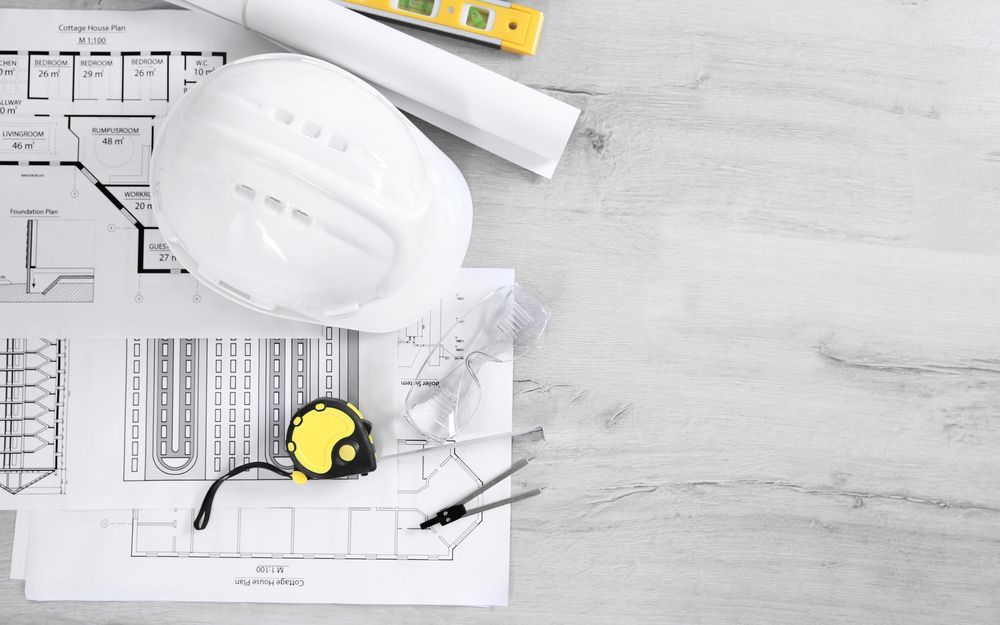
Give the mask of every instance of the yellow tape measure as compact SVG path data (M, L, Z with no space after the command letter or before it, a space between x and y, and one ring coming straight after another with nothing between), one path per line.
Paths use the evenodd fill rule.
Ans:
M310 479L328 479L367 474L376 469L376 457L371 423L364 420L359 410L352 404L339 399L325 398L311 402L295 413L287 431L286 446L294 466L291 476L296 483L303 483Z
M471 2L463 0L335 0L344 6L373 17L427 29L499 48L508 52L533 56L537 50L544 16L542 12L519 5L499 0L476 0Z
M292 416L286 434L286 448L293 466L292 470L264 461L249 462L231 470L214 481L208 490L193 523L195 530L203 530L208 526L215 497L223 482L250 470L266 470L301 484L311 479L332 479L355 476L364 476L378 468L371 424L352 403L329 397L311 401Z

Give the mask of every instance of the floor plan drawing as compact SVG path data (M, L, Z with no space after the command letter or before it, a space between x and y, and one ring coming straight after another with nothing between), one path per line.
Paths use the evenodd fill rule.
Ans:
M59 497L0 497L0 503L30 514L26 596L43 597L264 601L290 603L455 603L502 606L508 594L510 510L503 507L428 531L413 530L419 521L510 467L510 443L498 439L460 450L432 450L399 419L403 396L425 356L460 315L465 301L476 301L514 278L510 270L463 270L454 295L428 311L427 319L401 334L355 334L270 317L235 305L198 285L172 255L157 227L149 178L159 127L177 99L228 62L281 49L243 28L188 11L31 12L16 13L22 20L0 19L0 213L0 234L19 224L20 273L25 273L27 220L91 222L94 242L94 302L0 304L0 324L14 336L67 336L73 341L68 381L73 415L66 448L64 409L57 433L28 426L28 436L58 441L71 475ZM280 445L292 408L327 393L356 403L373 426L379 469L358 480L312 480L306 486L250 472L230 481L216 499L210 525L195 533L191 510L201 504L211 479L245 461L289 462ZM504 368L475 434L508 433L512 414L511 369ZM508 495L508 482L491 491L487 502ZM400 450L421 450L409 457L389 457Z
M182 95L190 86L225 64L225 53L151 51L153 52L90 50L86 51L0 51L0 79L6 88L0 92L6 95L25 94L28 100L74 102L169 102L172 96Z
M0 509L112 509L194 507L203 499L208 483L239 465L257 461L292 468L284 441L290 418L304 403L330 395L362 406L377 435L375 445L380 457L389 453L396 440L392 337L321 327L316 338L187 339L179 338L78 338L62 340L0 338ZM384 461L384 469L361 479L327 480L304 489L270 472L248 472L233 480L221 498L249 508L284 506L322 507L332 500L363 506L393 505L396 500L397 475L394 462ZM67 428L67 406L72 406L72 421Z
M28 219L0 233L0 303L33 302L81 303L92 302L94 297L95 261L93 222L85 220Z
M65 436L67 403L66 382L68 351L68 341L41 339L9 339L0 339L0 428L0 489L12 495L33 494L60 494L65 492Z
M213 480L241 464L260 460L288 468L292 467L283 441L290 416L301 406L315 398L329 396L359 404L359 333L326 327L322 339L133 339L126 342L128 370L126 383L125 481L188 480ZM282 479L270 472L253 470L235 479Z
M174 104L195 86L235 59L278 50L271 43L237 28L220 37L210 23L182 32L162 33L147 39L134 36L143 27L129 16L119 32L91 39L59 34L60 23L44 26L60 35L49 40L56 49L41 48L31 34L6 29L0 49L0 188L4 189L0 205L0 323L14 336L202 336L308 336L301 324L268 318L239 309L188 274L162 235L155 218L150 178L157 132ZM68 250L80 240L73 230L46 225L50 222L89 222L89 258L53 259L50 265L27 266L25 245L29 228L59 244L53 249L40 240L39 253ZM39 283L32 288L28 273L33 272Z
M191 523L208 484L200 476L213 472L216 455L223 471L229 463L264 457L281 463L267 429L280 433L287 425L269 407L296 400L299 387L354 398L354 377L337 364L354 360L338 330L311 344L289 339L220 340L142 339L115 342L117 387L126 411L115 416L125 428L124 457L130 473L133 445L137 441L135 473L119 483L143 492L190 485L192 504L104 506L102 510L32 510L29 579L31 596L115 597L218 601L221 596L243 601L401 603L443 601L470 579L489 592L477 601L501 603L506 595L510 507L500 507L422 531L419 524L511 467L511 442L501 437L459 448L437 448L399 422L399 409L417 366L396 366L391 385L372 387L364 373L392 371L397 346L392 335L358 335L362 349L359 406L368 414L376 387L388 398L389 422L375 423L375 436L382 439L378 471L342 486L359 488L325 496L316 487L341 485L312 483L301 486L251 475L220 495L207 528L196 532ZM493 393L467 434L472 438L511 431L513 365L503 362L484 379ZM465 297L443 302L445 316L453 319L500 285L513 283L512 271L463 270L458 287ZM510 495L511 485L505 480L470 502L474 507L500 500ZM353 588L376 588L371 594L339 593L338 579L352 580ZM377 338L380 357L373 365L370 341ZM108 389L90 390L90 398L107 397ZM251 435L249 448L244 444L247 424Z
M454 449L407 456L400 466L399 499L396 507L369 507L314 509L277 508L221 510L213 515L213 526L205 532L191 531L193 510L134 510L132 522L132 557L170 557L174 556L285 559L312 558L440 561L454 558L456 550L483 520L478 515L426 531L415 528L450 497L475 490L484 483ZM416 440L402 443L402 449L421 448L426 442Z
M120 212L136 233L138 273L183 273L176 260L157 251L166 249L152 220L149 187L149 169L156 128L172 101L227 62L224 52L82 52L28 52L0 51L0 67L8 67L0 77L0 92L11 96L23 90L24 100L6 100L14 115L0 117L0 165L20 168L71 167L78 169L86 181L95 186L106 202L105 210ZM119 103L113 109L108 103Z
M213 526L205 531L191 531L193 510L135 510L132 517L131 556L136 557L199 557L250 558L279 560L306 559L445 561L454 559L456 552L483 522L482 514L424 531L413 529L441 508L452 503L460 496L475 490L501 470L457 448L435 449L427 440L402 430L395 446L400 456L397 460L396 504L392 506L358 506L322 509L265 508L220 510L214 514ZM467 271L458 282L459 294L442 299L430 314L439 325L442 319L460 319L484 296L511 277L507 272ZM236 373L236 379L224 378L221 385L238 394L253 381L241 376L247 362L257 358L251 345L233 348L219 371ZM410 382L423 361L409 358L397 364L400 405ZM418 325L397 334L397 359L403 336L439 342L426 316ZM509 411L493 405L483 411L482 419L499 421L501 430L509 429ZM270 370L282 372L290 364L303 370L300 358L306 352L292 344L293 360L275 360ZM154 366L157 376L169 375L169 371L184 371L197 378L197 364L179 366L176 357L169 366ZM460 326L453 335L457 354L468 339ZM149 386L159 393L166 387L188 386L186 381L163 384L155 381ZM198 360L196 349L178 345L192 362ZM505 451L498 455L509 459L509 442L498 441L493 444ZM284 433L285 424L272 423L274 436ZM172 427L161 420L157 422L167 436ZM455 357L446 345L442 359ZM265 394L268 402L275 388L268 387ZM197 381L191 385L193 398L197 396ZM246 410L244 418L250 419L254 410ZM482 494L470 506L478 505L483 499ZM286 379L279 372L274 383ZM245 399L252 400L255 393L249 392ZM162 353L155 358L160 361L167 357ZM246 462L251 456L246 455L238 461ZM229 413L239 419L239 410ZM269 351L267 361L275 357ZM160 443L165 451L170 445ZM408 344L417 347L418 340Z

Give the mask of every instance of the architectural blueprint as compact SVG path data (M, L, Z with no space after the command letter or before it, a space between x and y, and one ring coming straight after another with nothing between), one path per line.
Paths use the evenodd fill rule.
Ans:
M240 464L262 460L289 468L290 461L282 443L291 416L302 404L322 396L342 397L360 406L377 431L376 448L383 455L395 450L397 414L393 335L373 335L322 327L319 339L0 339L0 395L3 415L0 454L0 508L95 508L158 505L197 506L210 482ZM365 478L312 483L306 489L288 489L286 481L271 473L252 471L239 476L218 496L216 506L275 504L324 506L342 500L373 505L395 505L396 475L390 468Z
M315 326L275 319L244 309L201 287L178 263L159 232L152 210L148 171L157 130L172 105L192 87L228 62L253 54L276 51L275 47L245 30L202 15L180 11L163 11L152 14L116 13L113 18L66 12L3 10L0 23L0 151L0 227L0 327L7 336L111 337L260 336L317 338Z
M359 399L360 339L358 332L326 328L322 339L245 339L241 340L165 339L133 339L126 342L127 425L124 440L124 479L128 481L183 480L212 480L241 464L260 460L292 469L284 440L289 418L301 406L318 397L339 397L357 405L367 405ZM270 472L253 470L233 479L282 479Z
M19 524L31 522L28 531L18 530L27 546L26 591L30 599L154 600L505 605L507 600L509 551L509 508L500 508L428 530L415 530L419 523L510 466L510 441L495 440L468 447L428 451L398 458L396 496L394 505L353 505L327 509L280 507L230 509L215 511L210 527L202 533L191 530L193 511L185 508L74 512L34 511L19 518ZM475 437L510 431L512 411L512 366L507 362L482 371L484 398L472 430L462 436ZM494 270L463 270L458 286L436 309L449 326L495 288L513 282L513 272ZM423 359L397 364L397 400L400 404ZM396 442L396 452L427 448L427 442L401 424ZM505 482L473 503L505 498L511 489ZM397 357L402 335L396 339Z
M65 430L67 415L67 400L66 375L68 363L68 341L52 340L0 339L0 427L0 489L8 496L23 494L65 494Z
M247 474L220 491L208 530L192 532L191 516L210 480L237 463L259 459L288 462L274 442L286 426L290 407L315 392L357 397L367 418L374 422L380 455L428 446L398 419L403 398L426 353L451 358L453 350L437 345L441 334L486 294L514 279L511 271L467 270L454 290L410 328L398 334L360 335L271 319L239 308L203 289L179 267L160 237L151 213L147 168L159 123L177 97L218 67L249 54L274 51L273 46L234 26L187 12L0 11L0 187L10 191L0 198L0 334L55 339L0 339L11 355L4 365L6 472L1 472L0 506L30 510L28 531L18 531L27 595L33 599L123 599L504 605L507 601L510 509L500 508L428 531L412 530L418 522L510 466L510 444L497 440L458 450L438 450L380 462L379 470L362 479L310 483L301 488L265 475ZM468 437L511 430L512 367L499 364L484 373L483 407ZM510 486L504 482L481 500L506 497ZM86 506L109 511L45 510Z

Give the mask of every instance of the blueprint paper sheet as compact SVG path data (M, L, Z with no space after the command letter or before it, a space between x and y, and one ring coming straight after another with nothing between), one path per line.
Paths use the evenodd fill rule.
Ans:
M507 506L426 531L410 529L511 465L510 441L496 440L463 448L431 451L398 459L398 502L391 507L361 506L327 509L275 507L260 509L218 510L206 532L191 531L192 509L112 511L33 511L26 517L31 525L27 535L26 594L31 600L145 600L474 605L506 605L508 596L510 510ZM432 367L445 365L455 352L449 348L430 350L454 322L493 289L513 282L513 271L463 270L458 288L414 325L397 333L398 401L402 401L411 380L428 354L433 354ZM476 420L462 439L510 431L512 411L512 367L509 363L484 370L484 398ZM427 442L405 429L397 440L398 451L421 449ZM470 504L475 505L510 496L509 479Z
M10 579L21 580L25 579L27 562L28 538L28 533L30 525L30 521L28 517L29 513L26 511L22 512L18 512L15 522L15 528L12 546Z
M397 344L394 335L376 335L326 328L319 339L0 339L0 429L4 443L0 456L0 508L105 508L159 506L197 507L213 479L246 462L263 461L291 467L284 441L288 420L301 405L321 396L340 397L359 405L375 427L377 449L382 456L395 449L395 429L400 408L391 393L398 383L393 368ZM267 471L251 471L232 479L216 498L216 507L263 504L329 506L346 498L353 503L395 504L395 474L391 471L377 471L363 485L356 479L317 482L304 489L287 489L287 481Z
M320 338L317 326L268 317L234 304L203 287L183 269L164 242L151 211L148 174L154 137L167 111L184 93L218 68L241 57L279 50L258 36L218 19L186 11L47 11L0 9L0 190L0 317L0 335L19 337L295 337Z

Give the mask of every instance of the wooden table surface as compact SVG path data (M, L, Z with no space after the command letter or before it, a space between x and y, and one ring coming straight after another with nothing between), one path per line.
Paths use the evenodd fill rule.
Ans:
M997 623L1000 619L1000 86L1000 4L992 0L770 0L635 0L631 2L532 0L548 14L540 56L524 60L429 35L423 37L578 106L584 113L555 178L548 182L431 128L427 133L457 162L469 180L478 209L469 266L512 266L551 302L555 315L545 349L517 365L515 424L544 424L549 438L526 481L549 486L544 496L514 507L510 608L493 610L171 604L34 604L24 601L21 582L0 581L0 622L33 625L60 623L518 623L769 623ZM0 7L160 8L161 1L1 0ZM0 514L0 570L6 571L14 514Z

